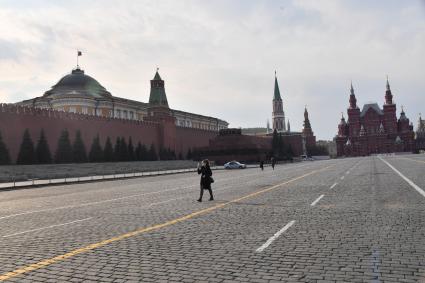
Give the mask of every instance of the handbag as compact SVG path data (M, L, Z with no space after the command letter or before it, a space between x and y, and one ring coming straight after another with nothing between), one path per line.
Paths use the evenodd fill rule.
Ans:
M210 182L213 183L216 181L213 179L214 178L210 176L209 179L210 177Z

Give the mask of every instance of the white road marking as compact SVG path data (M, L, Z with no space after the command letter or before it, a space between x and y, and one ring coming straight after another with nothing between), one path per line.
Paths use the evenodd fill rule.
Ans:
M255 251L257 252L261 252L263 251L275 240L284 232L292 226L295 222L295 220L292 220L270 238L260 247Z
M336 186L337 186L338 183L335 183L329 188L332 189Z
M346 176L343 176L339 179L343 180L345 177Z
M74 221L61 224L53 225L45 227L29 230L24 231L7 235L3 236L3 238L10 237L27 233L43 230L52 228L62 226L69 225L75 223L86 221L90 219L92 219L92 217L88 217L90 218L80 219L82 220L76 220Z
M323 193L322 195L318 197L315 201L311 203L311 206L315 206L324 196Z
M380 157L377 157L386 164L401 177L411 186L419 193L424 197L425 197L425 191L424 191L412 181L405 176L399 171L389 163L385 160Z

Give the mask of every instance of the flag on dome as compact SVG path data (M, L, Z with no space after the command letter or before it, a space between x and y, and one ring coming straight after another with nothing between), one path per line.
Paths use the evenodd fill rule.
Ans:
M77 51L77 56L82 56L82 52L81 51Z

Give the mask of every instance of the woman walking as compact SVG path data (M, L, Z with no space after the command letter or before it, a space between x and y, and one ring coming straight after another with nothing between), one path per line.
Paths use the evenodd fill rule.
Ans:
M212 180L212 172L210 168L208 159L206 159L202 161L202 165L201 166L198 162L198 169L197 167L198 174L201 174L200 185L200 196L198 200L198 202L202 202L203 192L205 189L209 191L210 195L210 201L214 200L212 191L211 186Z

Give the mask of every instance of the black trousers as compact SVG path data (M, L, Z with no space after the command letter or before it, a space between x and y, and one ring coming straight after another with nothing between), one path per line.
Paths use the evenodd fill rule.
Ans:
M213 195L212 190L211 188L203 188L202 184L200 187L200 196L199 198L201 201L203 196L204 190L208 190L210 195L210 199L213 199Z

